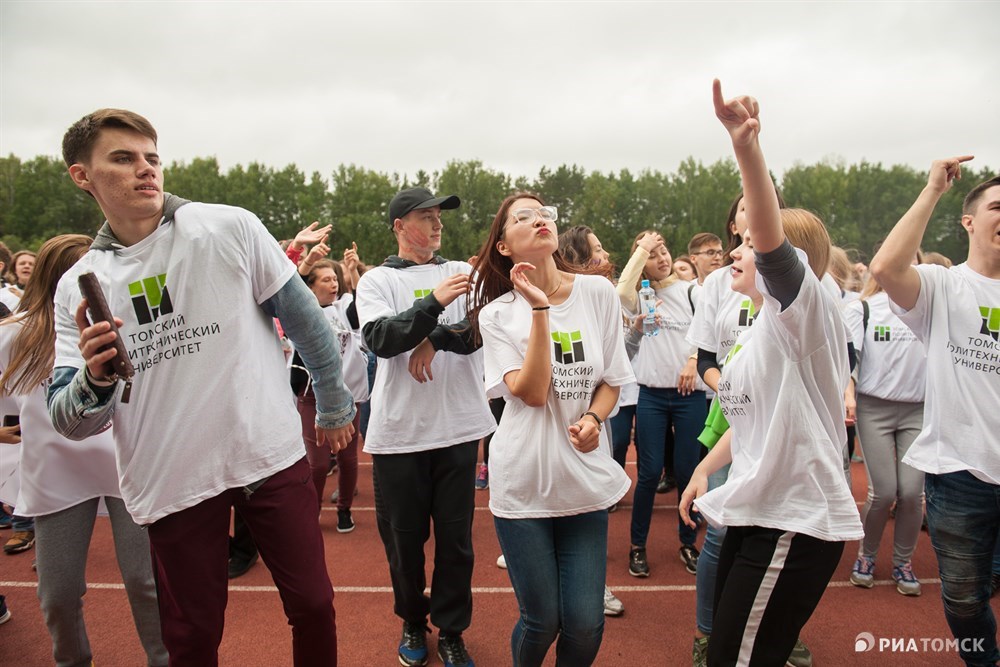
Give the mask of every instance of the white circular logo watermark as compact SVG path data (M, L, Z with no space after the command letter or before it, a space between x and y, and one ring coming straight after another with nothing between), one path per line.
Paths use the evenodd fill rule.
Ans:
M855 652L867 652L872 650L875 645L875 638L870 632L860 632L855 639Z

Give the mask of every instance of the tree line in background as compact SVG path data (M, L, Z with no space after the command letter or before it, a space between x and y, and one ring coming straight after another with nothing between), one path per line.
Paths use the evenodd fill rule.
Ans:
M654 171L606 173L588 172L577 165L542 168L536 178L515 178L474 161L450 161L442 170L410 177L374 171L353 165L340 165L327 179L317 171L308 177L293 164L279 170L257 163L236 166L224 172L214 157L174 163L165 169L165 189L187 199L240 206L256 213L277 239L287 239L314 220L334 224L330 242L335 257L354 240L364 262L377 263L397 249L386 219L388 202L399 189L420 185L440 194L458 194L462 208L444 213L443 256L464 259L479 249L501 200L516 189L538 193L559 209L559 229L581 224L592 228L620 266L626 261L635 235L648 228L661 232L675 256L686 252L686 243L696 232L709 231L723 237L730 202L740 189L740 177L734 161L726 159L707 165L688 157L672 174ZM926 173L898 165L887 168L877 163L847 164L825 162L796 166L785 173L778 184L787 205L812 210L825 221L835 244L855 251L865 261L926 184ZM36 249L45 240L61 233L95 234L104 218L91 198L73 185L61 160L43 155L26 161L12 155L0 159L0 239L13 249ZM970 168L934 211L923 247L963 262L967 246L966 234L959 224L962 200L971 187L995 174L985 166L977 171Z

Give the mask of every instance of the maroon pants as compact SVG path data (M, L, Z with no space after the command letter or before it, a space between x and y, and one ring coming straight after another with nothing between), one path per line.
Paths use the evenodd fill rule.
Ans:
M298 397L297 405L301 420L303 437L313 482L318 499L321 508L326 479L333 454L327 446L317 446L315 427L316 413L315 397L310 387L305 394ZM338 483L339 495L337 505L338 510L350 509L352 505L358 478L358 448L360 429L360 410L356 410L356 414L353 422L354 434L347 447L336 454L338 469Z
M326 568L323 541L315 509L316 499L305 458L277 473L249 495L243 488L230 489L187 509L172 514L149 525L148 530L157 589L163 641L168 650L170 667L215 667L218 663L218 647L222 639L228 590L227 571L231 506L238 508L277 586L292 633L293 663L296 667L325 667L338 664L333 591Z

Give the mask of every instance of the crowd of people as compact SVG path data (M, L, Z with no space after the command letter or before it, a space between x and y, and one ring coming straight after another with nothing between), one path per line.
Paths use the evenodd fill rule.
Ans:
M716 230L699 233L674 257L659 229L641 231L618 268L592 229L575 225L559 233L559 211L538 193L515 192L500 202L486 239L467 260L442 258L443 212L461 207L461 198L410 187L392 197L384 224L397 241L398 253L366 266L357 246L316 222L280 245L251 211L192 201L165 192L154 126L134 112L104 108L82 118L64 134L63 155L74 184L94 199L107 220L94 238L66 234L14 255L0 243L0 443L20 446L19 466L2 472L0 527L11 528L6 554L35 550L40 605L59 667L92 664L82 608L87 553L96 516L108 514L131 610L149 665L216 666L229 584L262 557L280 593L296 665L337 665L336 617L318 513L327 476L336 469L337 532L353 531L359 447L371 456L377 529L384 546L401 635L392 651L404 667L429 664L429 636L437 629L436 656L448 667L475 664L462 635L472 624L473 522L476 490L489 490L489 509L520 614L510 636L512 665L541 666L555 643L556 665L598 665L605 620L625 610L606 582L609 549L628 553L628 574L641 579L663 563L646 550L656 494L677 490L677 556L697 588L691 652L692 665L812 665L812 654L799 637L851 542L860 544L850 583L871 589L881 537L893 516L892 580L903 597L923 592L911 562L923 524L936 553L946 619L967 665L995 665L1000 658L990 600L1000 582L1000 372L1000 176L975 186L965 199L960 222L969 238L969 257L958 266L920 250L928 219L971 155L935 161L925 188L865 267L831 244L824 222L809 211L786 206L771 179L759 141L760 107L753 97L724 98L718 81L712 90L716 116L729 136L744 185ZM628 544L608 544L609 517L634 485L624 466L632 444L637 465ZM860 512L850 490L850 460L862 456L869 490ZM104 291L110 318L81 296L80 277L93 273ZM430 535L435 539L429 595L425 564ZM0 625L11 617L0 594ZM132 370L113 363L126 353Z

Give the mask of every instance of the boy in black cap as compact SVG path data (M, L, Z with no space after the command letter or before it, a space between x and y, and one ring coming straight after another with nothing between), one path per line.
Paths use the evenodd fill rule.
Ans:
M371 419L364 450L372 455L378 528L386 550L393 586L396 614L404 620L398 654L401 665L427 665L427 614L440 631L437 654L447 666L473 666L461 636L470 624L472 608L471 583L473 567L472 531L475 469L479 439L496 429L483 389L483 361L466 318L464 296L469 292L472 267L464 261L448 261L438 255L442 232L441 210L460 207L457 196L436 197L424 187L400 191L390 202L388 223L398 242L398 253L364 274L357 287L357 308L366 345L380 358L371 398ZM424 546L430 535L432 519L435 539L435 566L429 599L425 594Z

